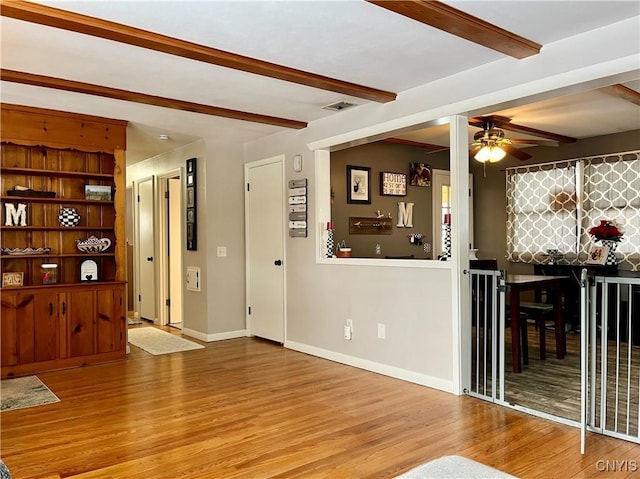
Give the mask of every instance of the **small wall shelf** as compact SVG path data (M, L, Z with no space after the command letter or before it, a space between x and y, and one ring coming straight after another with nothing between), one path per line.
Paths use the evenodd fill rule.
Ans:
M392 219L387 217L376 218L362 217L349 217L349 234L359 234L380 235L384 234L388 235L392 234Z

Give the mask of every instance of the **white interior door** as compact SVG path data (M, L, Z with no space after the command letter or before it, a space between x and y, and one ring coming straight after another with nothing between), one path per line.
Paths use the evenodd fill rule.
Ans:
M181 196L182 188L180 178L168 178L168 185L169 196L168 213L168 259L169 269L168 273L169 293L169 314L168 323L175 325L182 325L182 260L181 256L182 252L182 212Z
M156 308L156 282L155 259L154 220L154 204L153 199L154 183L153 177L138 183L138 209L139 247L138 264L139 278L138 285L139 289L138 298L140 305L140 315L141 317L155 322L157 317Z
M284 342L285 313L284 284L285 276L284 253L284 224L285 206L283 170L283 156L249 164L245 168L245 177L247 184L246 198L247 270L248 326L250 334L282 343Z

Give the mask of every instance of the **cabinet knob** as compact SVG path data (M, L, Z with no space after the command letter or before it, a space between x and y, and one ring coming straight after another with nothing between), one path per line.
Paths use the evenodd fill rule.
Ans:
M274 261L274 265L279 266L283 265L282 264L282 260L279 259Z
M152 260L153 262L153 258L154 257L151 256L147 257L147 261L151 262Z

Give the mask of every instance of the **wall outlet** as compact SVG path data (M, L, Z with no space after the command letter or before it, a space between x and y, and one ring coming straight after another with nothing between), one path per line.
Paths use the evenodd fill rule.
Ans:
M346 322L347 327L349 327L352 332L353 330L353 320L351 319L347 319Z
M382 323L378 323L377 328L378 328L378 332L377 332L379 340L380 339L385 339L386 337L386 325Z
M350 327L348 326L344 326L343 331L344 329L344 339L347 340L351 340L352 338L352 332Z

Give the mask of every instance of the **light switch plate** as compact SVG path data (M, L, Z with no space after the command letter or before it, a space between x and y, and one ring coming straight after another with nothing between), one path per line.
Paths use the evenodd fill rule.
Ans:
M227 255L227 247L223 246L218 246L217 249L217 257L226 257Z
M200 267L186 267L186 289L189 291L194 291L199 292L201 291L200 286Z

